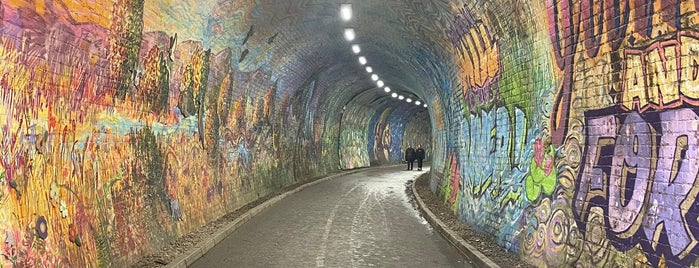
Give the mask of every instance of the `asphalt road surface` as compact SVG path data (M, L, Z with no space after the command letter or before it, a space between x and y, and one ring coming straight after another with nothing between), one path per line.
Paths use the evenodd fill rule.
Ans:
M194 263L192 267L471 267L467 259L437 233L423 218L411 202L406 186L409 180L413 180L423 173L429 171L429 167L420 171L407 171L402 167L368 169L352 174L337 177L311 186L282 200L251 219Z

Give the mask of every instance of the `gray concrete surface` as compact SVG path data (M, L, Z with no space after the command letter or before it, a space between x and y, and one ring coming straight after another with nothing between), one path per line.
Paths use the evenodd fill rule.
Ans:
M429 171L406 171L401 167L369 169L323 181L308 187L274 204L248 220L192 264L191 267L472 267L469 261L435 231L412 204L408 195L410 188L406 183Z

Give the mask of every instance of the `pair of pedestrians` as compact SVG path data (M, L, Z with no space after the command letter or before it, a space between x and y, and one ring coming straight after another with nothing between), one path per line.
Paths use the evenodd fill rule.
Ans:
M413 163L416 159L417 161L418 167L418 171L422 171L422 166L425 155L425 151L421 146L420 144L417 145L417 149L411 148L413 147L409 144L408 143L408 147L405 152L405 159L408 163L407 170L413 170Z

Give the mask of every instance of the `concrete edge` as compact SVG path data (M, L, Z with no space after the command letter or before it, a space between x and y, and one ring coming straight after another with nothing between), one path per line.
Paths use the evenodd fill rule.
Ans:
M386 166L371 167L354 169L330 175L326 177L300 185L300 186L272 198L248 210L233 221L196 245L193 248L176 258L165 266L169 268L186 268L192 264L229 235L245 223L251 218L290 195L300 191L308 187L337 177L351 174L373 168L385 168L394 167L398 165L388 165Z
M477 267L490 268L499 268L501 267L491 260L473 246L460 237L457 233L448 227L438 218L432 212L425 204L418 194L415 186L418 178L417 177L413 182L411 186L413 194L414 195L419 207L426 219L433 227L437 229L439 233L453 245L465 256L475 263Z

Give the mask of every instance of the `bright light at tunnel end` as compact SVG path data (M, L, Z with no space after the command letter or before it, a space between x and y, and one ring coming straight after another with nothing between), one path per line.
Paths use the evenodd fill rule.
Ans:
M352 5L350 4L341 4L340 11L340 15L342 19L342 20L347 21L351 20L352 16Z
M353 41L355 38L355 33L353 28L346 28L344 32L344 36L347 41Z

